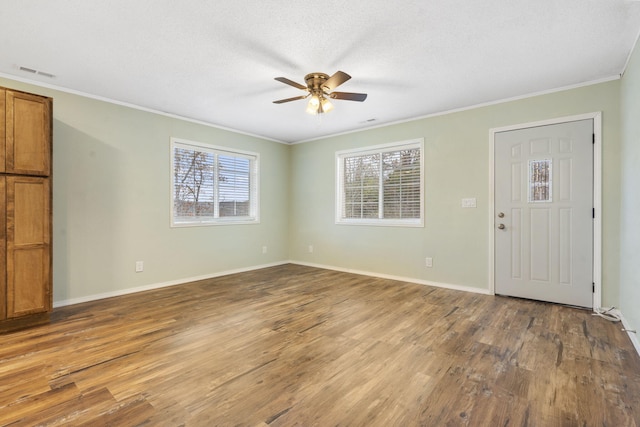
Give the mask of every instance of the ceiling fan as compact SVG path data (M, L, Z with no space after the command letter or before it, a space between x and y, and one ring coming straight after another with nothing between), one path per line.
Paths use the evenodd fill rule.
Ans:
M306 86L283 77L277 77L274 79L307 92L305 95L273 101L274 103L279 104L297 100L305 99L310 96L312 96L307 106L306 112L310 114L320 114L328 112L332 110L333 106L328 98L332 99L356 101L361 102L367 98L367 94L362 93L342 92L334 92L333 90L350 79L351 76L341 71L338 71L330 77L326 74L317 72L308 74L305 77Z

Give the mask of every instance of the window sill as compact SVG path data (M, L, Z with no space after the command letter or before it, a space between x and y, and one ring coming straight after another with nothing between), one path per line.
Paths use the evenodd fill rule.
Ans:
M171 228L200 227L207 226L234 225L260 224L260 220L256 218L244 218L240 219L236 218L237 219L222 219L210 220L175 222L171 222Z
M335 221L335 225L355 225L372 226L395 227L409 227L420 228L424 227L424 221L420 219L412 220L404 220L382 219L339 219Z

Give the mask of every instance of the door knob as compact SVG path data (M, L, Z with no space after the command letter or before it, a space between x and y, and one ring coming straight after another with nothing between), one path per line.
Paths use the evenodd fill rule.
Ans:
M500 212L498 215L499 218L502 218L506 215L502 212Z
M504 224L499 224L498 229L503 230L506 228Z

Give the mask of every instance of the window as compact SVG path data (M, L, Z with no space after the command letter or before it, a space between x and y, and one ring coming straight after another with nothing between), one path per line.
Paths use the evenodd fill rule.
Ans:
M359 150L344 150L336 153L337 169L337 188L336 223L343 224L410 226L420 227L424 225L423 190L423 139L413 140L364 148Z
M259 198L257 177L259 157L257 153L246 152L171 138L172 187L172 205L171 226L182 226L249 223L259 223L258 202Z
M552 202L552 187L551 182L552 164L552 160L548 159L543 160L529 160L529 202Z

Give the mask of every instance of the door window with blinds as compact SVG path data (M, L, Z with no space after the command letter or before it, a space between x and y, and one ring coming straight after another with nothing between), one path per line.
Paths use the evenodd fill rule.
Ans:
M171 226L188 226L251 223L259 222L258 164L259 158L258 154L171 138L172 188L172 200Z
M336 212L336 223L343 224L381 225L386 226L409 226L420 227L424 225L423 179L424 175L423 148L424 143L422 139L413 140L368 147L362 149L340 151L336 153L337 169Z

